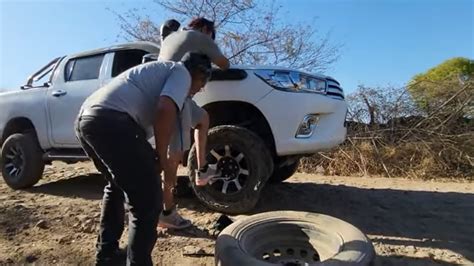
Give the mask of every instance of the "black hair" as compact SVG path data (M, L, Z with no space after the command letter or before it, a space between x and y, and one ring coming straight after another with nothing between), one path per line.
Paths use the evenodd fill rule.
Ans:
M171 19L166 21L161 25L160 30L160 35L163 41L170 33L177 31L181 25L178 21L174 19Z
M191 74L198 72L205 75L209 78L211 74L212 67L211 66L211 61L209 57L207 55L195 52L188 52L182 57L181 61Z

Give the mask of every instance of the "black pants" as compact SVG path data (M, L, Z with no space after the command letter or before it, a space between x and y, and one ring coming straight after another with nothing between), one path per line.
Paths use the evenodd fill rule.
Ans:
M108 182L104 189L99 235L97 245L97 263L108 262L118 248L120 238L124 229L124 201L129 207L129 229L127 259L127 265L152 265L151 254L157 238L156 228L162 207L161 179L157 170L159 166L154 150L146 139L145 132L127 114L109 110L105 110L97 114L79 117L76 123L76 133L83 148L99 170L104 176Z

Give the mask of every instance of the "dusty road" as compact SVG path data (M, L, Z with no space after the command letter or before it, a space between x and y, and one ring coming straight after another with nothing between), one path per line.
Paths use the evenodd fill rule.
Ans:
M285 183L267 186L255 212L278 210L298 210L324 213L343 219L357 226L372 239L377 252L376 265L434 265L473 264L474 258L474 183L463 181L424 181L401 179L316 176L298 173ZM60 264L92 264L103 183L89 162L73 165L57 164L46 169L45 176L34 188L21 191L12 191L0 180L0 265L34 262L41 265ZM211 228L219 214L208 211L192 198L182 198L178 200L183 214L194 221L195 227L184 232L159 230L160 236L153 253L155 263L159 265L213 265L213 253L214 237ZM201 248L207 255L198 257L183 255L188 246Z

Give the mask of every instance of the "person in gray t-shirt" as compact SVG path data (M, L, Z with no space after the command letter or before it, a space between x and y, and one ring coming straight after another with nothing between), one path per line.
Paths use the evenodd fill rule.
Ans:
M161 25L160 30L161 43L170 33L177 31L180 28L181 24L176 20L175 19L171 19L166 21Z
M169 149L169 160L172 167L167 171L164 172L164 188L163 192L164 210L160 219L160 226L164 227L180 229L188 227L192 225L191 221L183 218L176 211L174 200L173 192L172 192L177 180L177 169L183 157L183 152L190 149L191 143L190 131L194 128L194 139L196 144L197 162L198 169L195 173L195 184L203 187L216 172L208 169L205 153L209 124L209 117L206 111L200 107L191 98L193 97L187 97L183 110L181 114L181 124L176 125L183 134L175 134L172 138ZM215 35L214 23L204 18L196 18L191 21L186 29L181 31L172 32L163 39L158 60L165 61L178 61L186 52L195 51L207 55L213 63L223 69L229 68L229 61L222 53L214 41Z
M181 31L176 31L171 33L164 38L161 44L159 60L164 61L179 61L185 53L191 51L207 55L215 65L224 70L229 68L229 60L224 56L214 40L216 32L215 33L214 22L208 20L204 18L196 18L189 23L187 28Z
M152 137L152 130L155 119L156 100L162 96L167 96L172 100L181 111L186 98L189 93L189 88L191 84L191 78L187 70L181 62L150 62L133 68L121 74L105 86L94 93L86 99L81 108L82 110L95 109L108 109L126 113L138 123L146 132L148 137Z
M155 244L157 235L156 230L162 208L161 169L168 169L167 149L179 113L182 109L186 97L199 91L206 83L210 76L211 64L207 56L195 53L187 53L180 62L152 62L140 65L124 72L94 93L84 102L76 123L76 133L82 147L108 182L104 190L100 228L97 246L96 265L111 265L122 264L117 259L119 241L124 229L124 202L128 203L130 214L127 265L152 265L151 252ZM155 135L156 149L153 149L147 139Z

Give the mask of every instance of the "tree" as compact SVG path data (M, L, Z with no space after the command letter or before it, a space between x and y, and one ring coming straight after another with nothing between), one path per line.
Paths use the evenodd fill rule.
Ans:
M348 120L361 123L365 123L370 125L383 124L394 121L398 118L404 118L416 116L420 116L420 113L418 109L415 105L410 95L407 91L405 87L381 87L373 88L360 85L356 91L347 96L347 101L349 106L348 115Z
M253 0L157 0L153 2L171 13L170 17L175 17L184 24L192 18L201 16L213 20L218 29L216 40L223 51L229 57L232 64L253 64L257 65L266 64L283 66L311 71L325 72L338 59L341 46L332 44L329 39L330 33L321 35L314 26L302 22L296 23L287 22L283 19L280 6L277 6L275 1L261 1L257 3ZM143 40L159 42L159 25L151 20L150 16L140 15L138 9L133 9L124 14L116 14L126 38L130 40Z
M434 112L438 109L442 108L441 112L448 114L458 113L462 116L468 115L472 116L474 113L474 88L473 84L474 78L474 60L460 57L447 60L423 73L419 74L413 77L408 86L409 90L419 107L428 113Z

